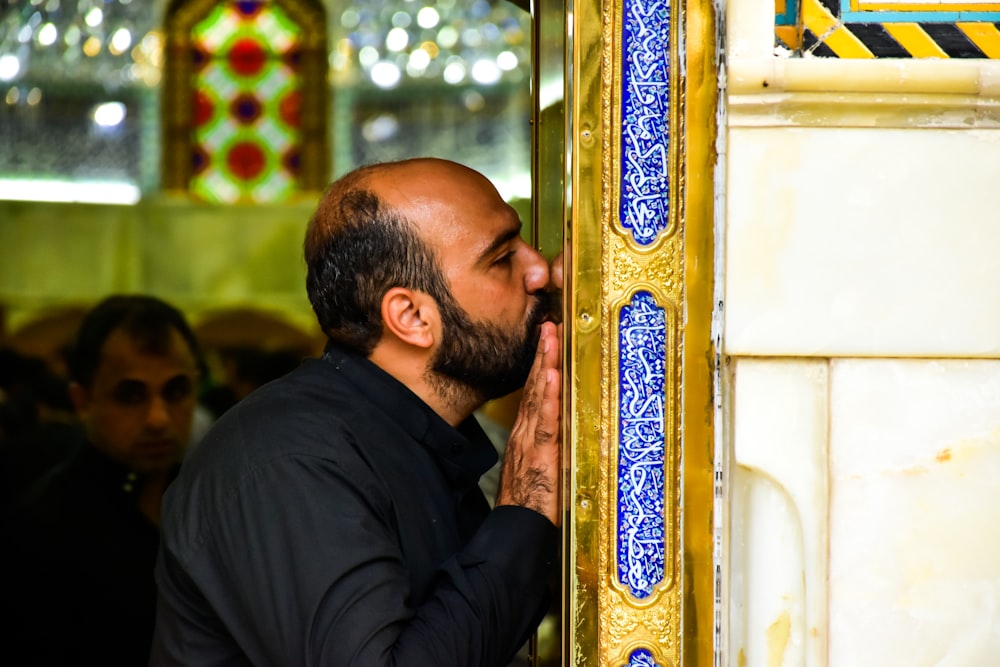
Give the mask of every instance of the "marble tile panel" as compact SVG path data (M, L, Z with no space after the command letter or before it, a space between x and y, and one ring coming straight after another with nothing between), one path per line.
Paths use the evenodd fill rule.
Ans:
M729 565L730 587L729 664L798 667L821 667L825 664L827 547L827 401L828 366L826 360L766 359L735 359L732 390L732 474Z
M732 355L991 357L1000 357L1000 227L997 223L1000 200L1000 130L918 130L847 128L730 128L724 250L725 314L724 349Z
M832 360L830 374L829 667L884 667L891 664L912 667L994 667L1000 654L1000 538L995 528L1000 516L1000 361L986 360Z

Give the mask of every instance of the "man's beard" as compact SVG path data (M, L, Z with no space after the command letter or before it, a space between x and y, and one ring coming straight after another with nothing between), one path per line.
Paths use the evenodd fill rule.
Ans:
M454 299L438 299L442 319L442 343L431 362L428 375L432 384L448 399L466 399L470 394L480 403L509 394L523 386L526 381L536 354L541 325L549 316L550 298L547 292L534 294L535 302L524 325L507 329L485 322L474 322Z

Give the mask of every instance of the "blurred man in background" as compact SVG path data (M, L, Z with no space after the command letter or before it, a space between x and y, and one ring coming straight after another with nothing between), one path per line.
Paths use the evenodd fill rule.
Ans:
M101 302L84 317L70 354L70 395L88 440L74 455L50 471L14 503L4 518L6 541L0 574L4 579L2 600L5 616L4 662L14 665L145 665L149 656L156 597L153 573L159 542L159 521L162 494L176 473L189 438L202 366L200 349L184 317L174 307L150 296L113 296Z

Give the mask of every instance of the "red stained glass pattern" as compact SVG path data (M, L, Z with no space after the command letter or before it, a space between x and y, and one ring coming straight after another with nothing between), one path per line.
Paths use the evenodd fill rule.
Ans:
M193 172L188 189L204 199L223 202L250 201L280 201L295 195L300 174L302 85L301 58L301 29L276 2L229 2L217 3L191 31L192 52L201 66L194 68L192 83L194 87Z
M300 127L302 96L301 92L297 91L293 91L283 97L279 104L279 112L282 119L287 125L297 128Z
M194 105L193 122L196 127L205 125L214 116L215 112L214 105L212 101L204 91L196 91L194 97Z
M253 180L260 176L265 166L266 158L263 152L259 146L250 142L239 142L230 148L227 155L227 163L230 170L239 178L245 180Z
M266 58L264 50L254 39L245 38L237 41L232 47L228 54L229 64L233 71L242 76L253 76L259 74L263 66Z

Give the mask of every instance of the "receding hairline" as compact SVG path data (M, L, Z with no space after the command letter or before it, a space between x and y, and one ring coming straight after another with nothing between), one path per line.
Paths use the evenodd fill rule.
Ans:
M336 230L335 225L341 220L331 211L349 192L366 190L370 192L388 207L399 213L398 201L388 192L394 182L388 178L394 174L405 173L414 169L431 169L438 172L475 174L485 178L482 174L467 166L447 159L432 157L416 157L390 162L374 163L361 166L345 174L331 183L328 187L309 222L306 235L305 252L307 258L313 255ZM401 220L406 217L400 214Z

